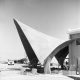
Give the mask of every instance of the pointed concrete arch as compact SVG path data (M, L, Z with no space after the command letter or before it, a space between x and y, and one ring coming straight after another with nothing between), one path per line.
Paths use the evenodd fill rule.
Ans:
M61 64L63 63L60 63L59 58L63 58L63 61L61 62L64 62L64 60L69 52L69 48L68 50L70 44L75 40L69 40L65 42L60 45L54 50L52 52L45 60L44 63L44 73L49 73L47 74L51 73L50 67L50 63L53 57L55 56L57 59L60 65ZM63 54L59 52L64 52ZM65 52L64 51L67 51Z
M14 19L14 22L16 26L18 32L22 43L27 55L28 55L28 57L31 63L37 65L37 63L39 60L42 65L44 64L44 72L46 73L50 73L50 65L49 67L50 62L54 56L55 56L59 63L60 64L62 64L69 51L69 44L70 44L75 40L70 40L66 41L52 37L42 33L26 25L22 23L17 20ZM63 60L61 61L59 61L59 58L63 58Z
M22 43L27 55L28 55L28 56L30 60L31 63L34 58L38 60L36 61L40 60L39 61L43 66L44 61L55 48L62 43L66 41L50 36L45 34L40 32L41 31L38 31L24 24L19 21L14 19L14 22L15 24L19 35Z

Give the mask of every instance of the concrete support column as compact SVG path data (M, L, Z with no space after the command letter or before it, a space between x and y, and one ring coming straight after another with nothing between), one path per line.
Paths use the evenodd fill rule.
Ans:
M46 74L50 74L51 72L50 66L51 58L49 56L48 58L44 65L44 73Z

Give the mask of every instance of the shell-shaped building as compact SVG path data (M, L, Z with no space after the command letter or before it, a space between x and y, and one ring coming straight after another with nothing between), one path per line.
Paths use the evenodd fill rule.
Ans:
M61 66L62 67L63 67L63 63L65 59L69 52L69 45L75 40L70 40L66 41L52 37L42 33L22 23L17 20L14 19L14 22L16 26L18 32L22 43L28 57L30 62L33 66L34 67L36 68L36 66L38 62L39 61L43 66L44 64L44 72L46 73L50 73L50 62L54 56L55 56L55 57Z

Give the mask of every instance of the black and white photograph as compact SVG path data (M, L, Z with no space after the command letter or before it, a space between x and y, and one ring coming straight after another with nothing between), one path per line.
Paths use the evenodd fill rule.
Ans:
M80 80L80 0L0 0L0 80Z

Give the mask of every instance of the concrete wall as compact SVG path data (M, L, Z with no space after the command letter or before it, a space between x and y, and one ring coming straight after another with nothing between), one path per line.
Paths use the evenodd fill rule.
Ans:
M70 57L69 62L70 62L70 67L71 65L75 65L77 67L77 59L79 59L80 58L80 45L78 45L76 44L77 38L80 38L80 33L76 33L76 34L70 34L70 39L74 39L74 41L69 45L69 57ZM78 67L79 67L79 64L78 64ZM80 63L80 62L79 63Z
M77 55L76 57L77 53L76 42L75 40L74 42L71 42L73 43L69 45L69 60L70 58L69 62L70 60L70 65L71 65L75 64L76 66L77 61L76 63L77 59Z

